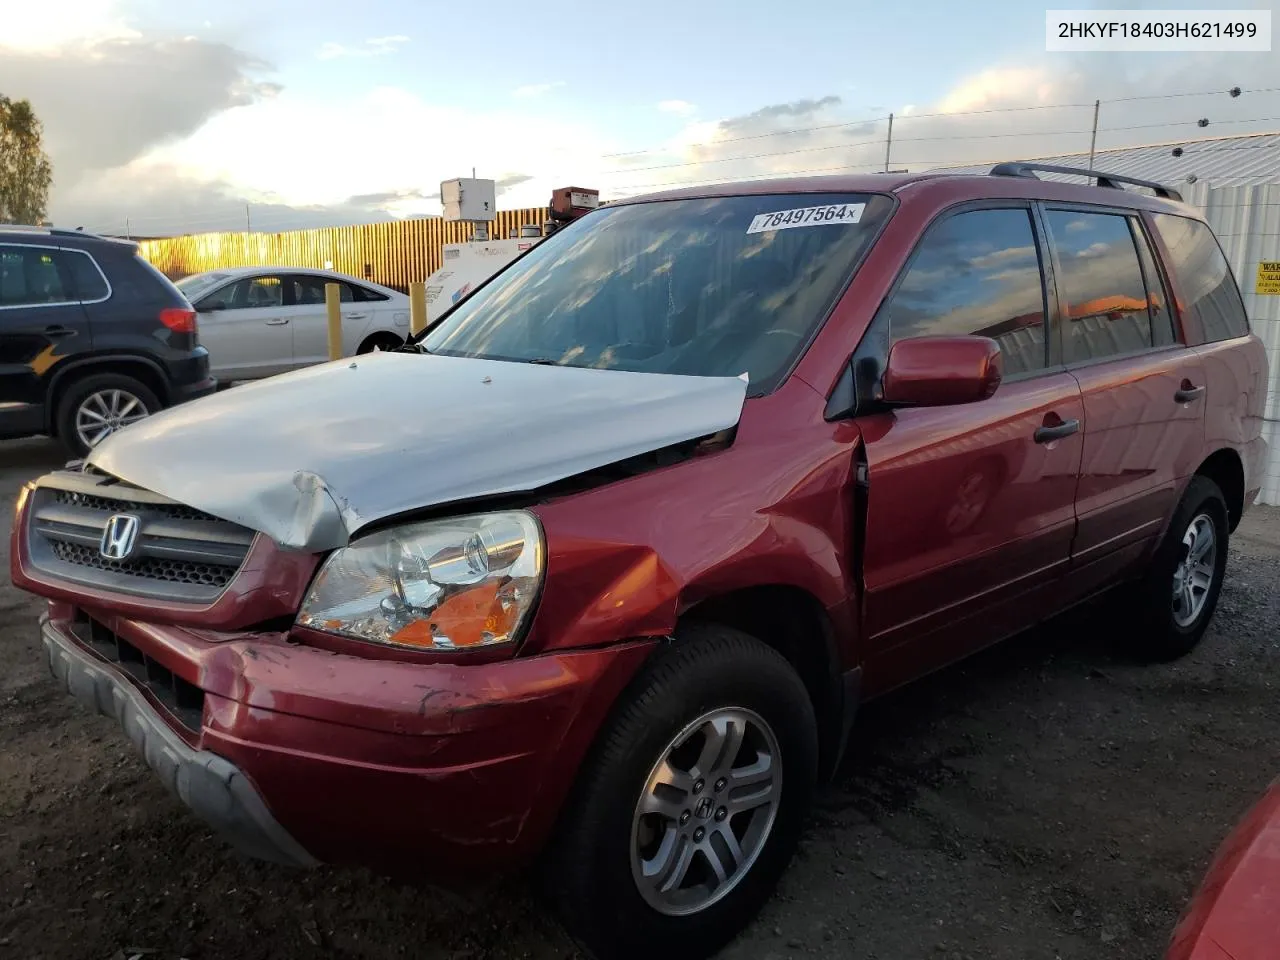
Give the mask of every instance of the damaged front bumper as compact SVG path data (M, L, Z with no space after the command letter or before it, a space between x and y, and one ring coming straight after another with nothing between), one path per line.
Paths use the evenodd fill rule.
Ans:
M50 672L77 700L116 720L163 784L237 849L254 858L294 866L314 866L318 862L274 820L252 784L237 767L213 753L191 747L165 721L143 694L122 675L80 648L70 636L53 624L47 615L41 618L42 642Z
M603 648L469 665L366 659L290 642L283 634L218 634L140 622L55 601L41 624L52 672L78 698L119 721L152 768L187 805L247 855L291 864L342 863L446 883L518 867L532 859L548 836L583 757L615 700L657 641L639 641Z

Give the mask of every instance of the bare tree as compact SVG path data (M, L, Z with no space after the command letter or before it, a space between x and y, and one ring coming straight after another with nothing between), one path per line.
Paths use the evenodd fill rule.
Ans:
M28 100L13 100L0 93L0 222L36 224L44 220L52 177L51 164L42 147L42 127Z

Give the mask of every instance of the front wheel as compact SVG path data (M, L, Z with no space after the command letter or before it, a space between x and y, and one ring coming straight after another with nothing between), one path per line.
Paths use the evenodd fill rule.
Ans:
M1225 577L1230 519L1221 489L1206 476L1193 475L1144 578L1133 592L1131 647L1146 660L1169 661L1189 653L1200 641L1214 613Z
M685 628L674 643L658 651L635 680L584 769L543 872L565 927L594 955L601 958L662 957L675 960L707 957L732 939L763 905L794 853L817 776L817 733L813 709L802 681L782 656L758 640L720 626L700 625Z

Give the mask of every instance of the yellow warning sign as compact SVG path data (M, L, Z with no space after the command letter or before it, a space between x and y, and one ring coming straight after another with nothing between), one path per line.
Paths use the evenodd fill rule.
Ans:
M1255 289L1258 295L1275 295L1280 296L1280 261L1262 261L1258 264Z

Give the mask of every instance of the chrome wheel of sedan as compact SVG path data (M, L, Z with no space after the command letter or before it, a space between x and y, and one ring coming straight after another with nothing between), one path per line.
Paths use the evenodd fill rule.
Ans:
M75 414L75 427L78 438L85 447L92 448L108 436L129 425L145 418L151 414L143 400L126 390L118 388L110 388L91 393L82 400Z
M1205 514L1199 514L1190 522L1182 538L1184 553L1174 572L1172 587L1173 614L1175 622L1182 627L1187 627L1196 621L1204 609L1215 575L1217 559L1217 539L1213 521Z
M777 739L767 723L753 711L734 707L708 712L691 723L670 742L649 775L633 816L631 851L632 873L641 895L650 906L664 915L681 916L700 912L727 895L749 871L769 838L782 790L782 761Z

